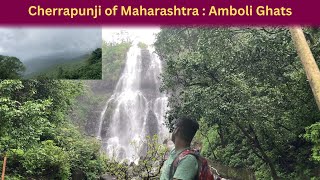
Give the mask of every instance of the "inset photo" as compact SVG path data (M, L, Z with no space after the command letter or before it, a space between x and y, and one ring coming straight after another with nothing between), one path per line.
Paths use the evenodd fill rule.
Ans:
M101 79L101 60L102 52L101 47L102 43L101 36L101 28L93 28L79 27L75 28L65 27L0 27L0 79L37 79L41 78L56 79Z

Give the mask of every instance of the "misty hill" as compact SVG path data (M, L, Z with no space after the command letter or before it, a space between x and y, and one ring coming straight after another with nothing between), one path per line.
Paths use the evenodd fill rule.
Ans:
M46 56L42 56L31 59L23 62L26 68L26 70L24 74L25 77L31 77L42 72L52 68L60 64L61 65L62 64L74 62L80 62L89 57L90 52L74 53L70 53L64 52L62 53L57 53L50 55Z
M62 63L54 65L40 71L32 73L28 75L28 78L39 78L62 79L101 79L102 73L102 52L101 48L97 48L97 49L91 52L90 54L84 55L78 58L74 58L74 60L64 61Z
M43 76L51 78L56 78L58 75L59 68L63 67L64 69L68 69L70 70L75 69L84 65L85 65L85 61L89 58L90 55L88 54L86 55L84 55L78 58L75 58L71 60L64 61L61 63L50 66L45 68L41 68L41 69L35 72L33 72L29 74L25 74L24 77L27 78L36 78L40 76Z

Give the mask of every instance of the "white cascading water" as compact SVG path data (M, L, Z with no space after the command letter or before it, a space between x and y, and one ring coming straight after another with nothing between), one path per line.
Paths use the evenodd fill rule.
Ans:
M167 97L159 91L160 85L161 62L158 56L154 52L153 48L149 47L147 49L143 50L136 45L134 45L128 50L126 64L124 70L116 86L114 93L109 99L100 115L100 121L98 129L97 136L101 140L103 145L102 150L106 152L109 156L113 157L120 161L125 159L131 162L136 162L143 153L146 137L157 134L160 142L169 135L164 123L164 118L167 106Z

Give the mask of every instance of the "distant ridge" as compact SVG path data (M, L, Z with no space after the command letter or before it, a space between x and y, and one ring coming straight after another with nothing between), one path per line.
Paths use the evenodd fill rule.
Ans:
M32 59L23 62L26 68L25 74L24 72L24 77L30 77L34 75L42 72L46 70L51 69L59 65L65 64L66 63L79 62L89 57L91 51L87 51L89 52L84 52L78 53L80 52L74 53L67 53L69 52L60 53L52 55L42 56L36 57Z

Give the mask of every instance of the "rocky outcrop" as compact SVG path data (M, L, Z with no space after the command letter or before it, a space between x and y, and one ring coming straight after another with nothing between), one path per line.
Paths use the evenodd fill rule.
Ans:
M106 174L104 176L103 174L100 178L100 180L116 180L116 177Z

